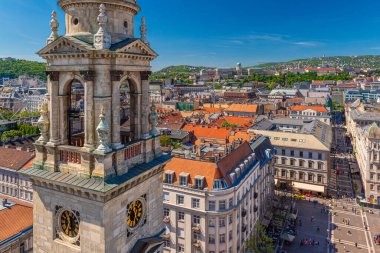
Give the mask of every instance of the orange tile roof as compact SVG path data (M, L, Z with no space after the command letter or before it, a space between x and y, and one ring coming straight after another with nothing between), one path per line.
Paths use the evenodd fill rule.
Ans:
M253 152L252 151L248 143L245 142L229 154L216 163L210 162L206 162L181 158L174 157L170 162L165 165L164 170L167 171L172 171L175 173L173 181L173 184L178 184L179 180L180 173L189 173L189 184L194 185L194 181L193 181L196 176L205 176L205 188L212 190L213 188L213 181L216 179L220 179L224 178L229 186L231 186L231 182L228 176L228 172L235 167L241 162L249 155ZM165 175L163 175L164 180Z
M34 153L23 151L18 150L10 148L0 148L0 167L6 168L14 170L18 170L20 169L30 161L34 157Z
M231 142L235 140L242 139L244 141L250 142L249 141L256 136L255 135L254 133L240 132L238 132L233 135L234 136L229 136L229 143L233 143Z
M230 124L235 124L239 126L246 125L250 126L253 125L253 121L256 119L253 117L243 117L229 116L225 116L224 119Z
M228 108L227 107L226 111L243 112L247 112L256 113L258 109L258 105L256 104L233 104Z
M28 162L28 163L24 165L21 169L26 169L32 167L33 165L34 158L32 159Z
M0 242L1 242L19 233L33 225L33 208L29 206L21 204L17 204L11 207L0 211ZM9 200L12 201L14 200Z
M175 175L173 183L178 185L179 179L179 175L183 172L190 174L189 184L194 185L194 181L195 176L205 176L205 188L208 188L210 191L213 187L213 183L214 179L221 179L222 175L217 168L217 164L216 163L193 160L173 157L170 162L166 164L164 170L167 171L171 171L175 172ZM166 175L163 175L163 179L164 177Z
M293 111L300 111L309 110L307 109L313 110L319 112L328 112L328 111L325 107L321 106L304 106L299 105L295 106L292 106L291 109Z
M213 127L202 126L198 125L194 126L190 125L185 125L182 129L182 130L187 131L193 131L195 136L199 138L199 137L203 137L217 139L227 139L230 134L230 130L229 129Z
M223 110L222 108L210 107L203 107L203 111L205 111L211 113L215 113L222 112Z

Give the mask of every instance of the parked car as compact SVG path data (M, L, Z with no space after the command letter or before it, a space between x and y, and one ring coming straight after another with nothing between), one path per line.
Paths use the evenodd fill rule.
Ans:
M374 239L375 242L378 246L380 243L380 234L379 234L375 236Z

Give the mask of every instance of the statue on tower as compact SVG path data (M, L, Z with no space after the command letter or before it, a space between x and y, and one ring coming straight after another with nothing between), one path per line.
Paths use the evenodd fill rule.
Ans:
M53 11L51 15L50 28L51 26L51 33L48 39L47 40L47 44L49 44L56 40L59 36L58 35L58 30L59 24L57 20L57 15L56 11Z
M108 18L106 14L106 8L104 4L101 4L99 8L100 13L98 16L97 20L100 26L98 31L94 36L94 45L96 49L101 50L109 49L111 46L111 37L107 30L106 25L108 21Z
M147 39L147 35L146 37L147 31L146 20L144 16L143 15L140 28L141 40L148 45L149 45L149 43Z
M151 127L150 134L154 137L160 135L156 128L158 122L158 116L156 111L156 107L154 103L152 101L151 112L149 116L149 119Z

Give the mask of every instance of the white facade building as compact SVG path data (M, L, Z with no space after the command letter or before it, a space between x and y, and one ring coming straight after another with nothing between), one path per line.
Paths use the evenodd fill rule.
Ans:
M264 215L266 208L270 205L274 192L274 180L273 176L274 170L272 160L273 148L268 138L261 137L251 144L244 143L216 163L178 158L174 158L165 166L164 181L164 221L167 227L165 237L166 239L163 252L210 253L223 252L227 253L244 252L247 239L249 239L254 227Z

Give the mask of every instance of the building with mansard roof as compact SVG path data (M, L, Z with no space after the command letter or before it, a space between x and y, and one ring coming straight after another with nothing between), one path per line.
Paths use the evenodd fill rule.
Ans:
M166 225L165 241L163 251L165 253L184 252L188 253L199 252L244 252L247 242L254 231L255 226L264 219L266 212L270 208L274 192L273 161L274 149L267 137L260 137L249 142L244 142L227 151L213 160L204 160L202 155L188 153L180 157L175 157L165 166L163 178L164 204L164 221ZM220 152L219 149L212 152Z

